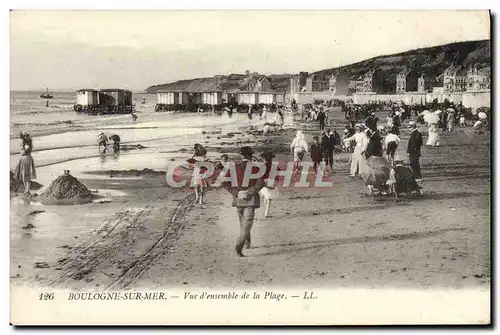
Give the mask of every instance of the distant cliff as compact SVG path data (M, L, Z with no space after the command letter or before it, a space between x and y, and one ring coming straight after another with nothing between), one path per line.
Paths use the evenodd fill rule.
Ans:
M234 92L248 89L248 76L244 74L233 74L229 75L222 75L213 77L182 80L170 83L152 86L146 89L146 93L155 93L159 90L180 90L194 92L200 92L214 90L219 90L231 92ZM266 75L266 77L270 82L271 90L277 92L287 92L291 75L287 74L281 74L279 75ZM257 77L258 75L253 76Z
M350 79L354 80L359 78L372 69L376 70L376 75L378 79L377 93L395 93L396 75L405 68L411 69L419 75L424 74L427 89L437 86L443 86L440 76L446 68L452 66L462 71L470 66L476 66L480 69L485 68L490 69L491 57L490 40L481 40L455 43L432 47L418 49L396 54L377 57L341 67L326 69L311 73L318 79L327 80L333 73L337 74L341 72L345 73ZM231 92L247 89L246 74L232 74L212 77L183 80L170 83L152 86L146 89L147 93L155 93L159 90L175 90L198 91L220 90ZM271 89L278 92L287 92L291 75L287 74L281 75L268 75L271 85Z

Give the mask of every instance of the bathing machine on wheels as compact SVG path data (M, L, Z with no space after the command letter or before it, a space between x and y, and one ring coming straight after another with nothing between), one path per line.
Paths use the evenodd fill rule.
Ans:
M92 89L81 89L77 91L77 101L74 106L74 110L78 113L99 113L99 91Z
M132 104L132 92L128 90L118 89L103 89L99 91L99 96L100 114L129 114L133 112L134 108Z
M132 91L121 89L103 89L98 91L93 89L82 89L77 92L77 101L73 109L78 113L83 113L95 115L114 114L129 114L134 112L134 107L132 103Z

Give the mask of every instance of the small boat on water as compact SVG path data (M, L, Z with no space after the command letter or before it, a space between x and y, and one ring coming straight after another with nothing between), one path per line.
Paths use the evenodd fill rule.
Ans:
M49 93L47 88L46 91L46 92L41 94L40 97L41 98L48 99L52 99L53 97L53 93Z

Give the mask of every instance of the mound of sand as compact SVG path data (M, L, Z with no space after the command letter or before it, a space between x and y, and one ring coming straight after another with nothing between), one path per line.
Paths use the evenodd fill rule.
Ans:
M87 187L83 184L75 177L68 173L58 177L39 197L40 201L47 203L48 202L81 202L90 201L94 199L95 197Z

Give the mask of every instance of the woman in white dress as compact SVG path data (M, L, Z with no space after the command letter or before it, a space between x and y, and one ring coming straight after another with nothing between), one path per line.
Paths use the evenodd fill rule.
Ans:
M262 119L267 120L267 116L268 108L269 107L265 106L264 105L263 110L261 117Z
M310 112L310 120L312 121L316 120L317 114L315 109L313 108L315 107L313 107Z
M363 124L358 124L355 126L356 132L353 136L344 139L344 144L354 140L356 143L351 159L350 177L355 177L356 175L361 173L364 168L365 162L364 153L368 144L368 138L365 132L366 126Z
M433 147L439 146L440 143L439 128L437 123L430 123L428 127L428 139L426 143L427 146L435 146Z
M393 118L389 117L386 118L387 129L392 129L393 125L394 125L393 122Z
M294 166L293 170L294 172L298 171L300 164L305 154L308 154L308 145L305 139L305 137L302 131L298 129L296 136L293 140L290 146L290 149L294 156Z

